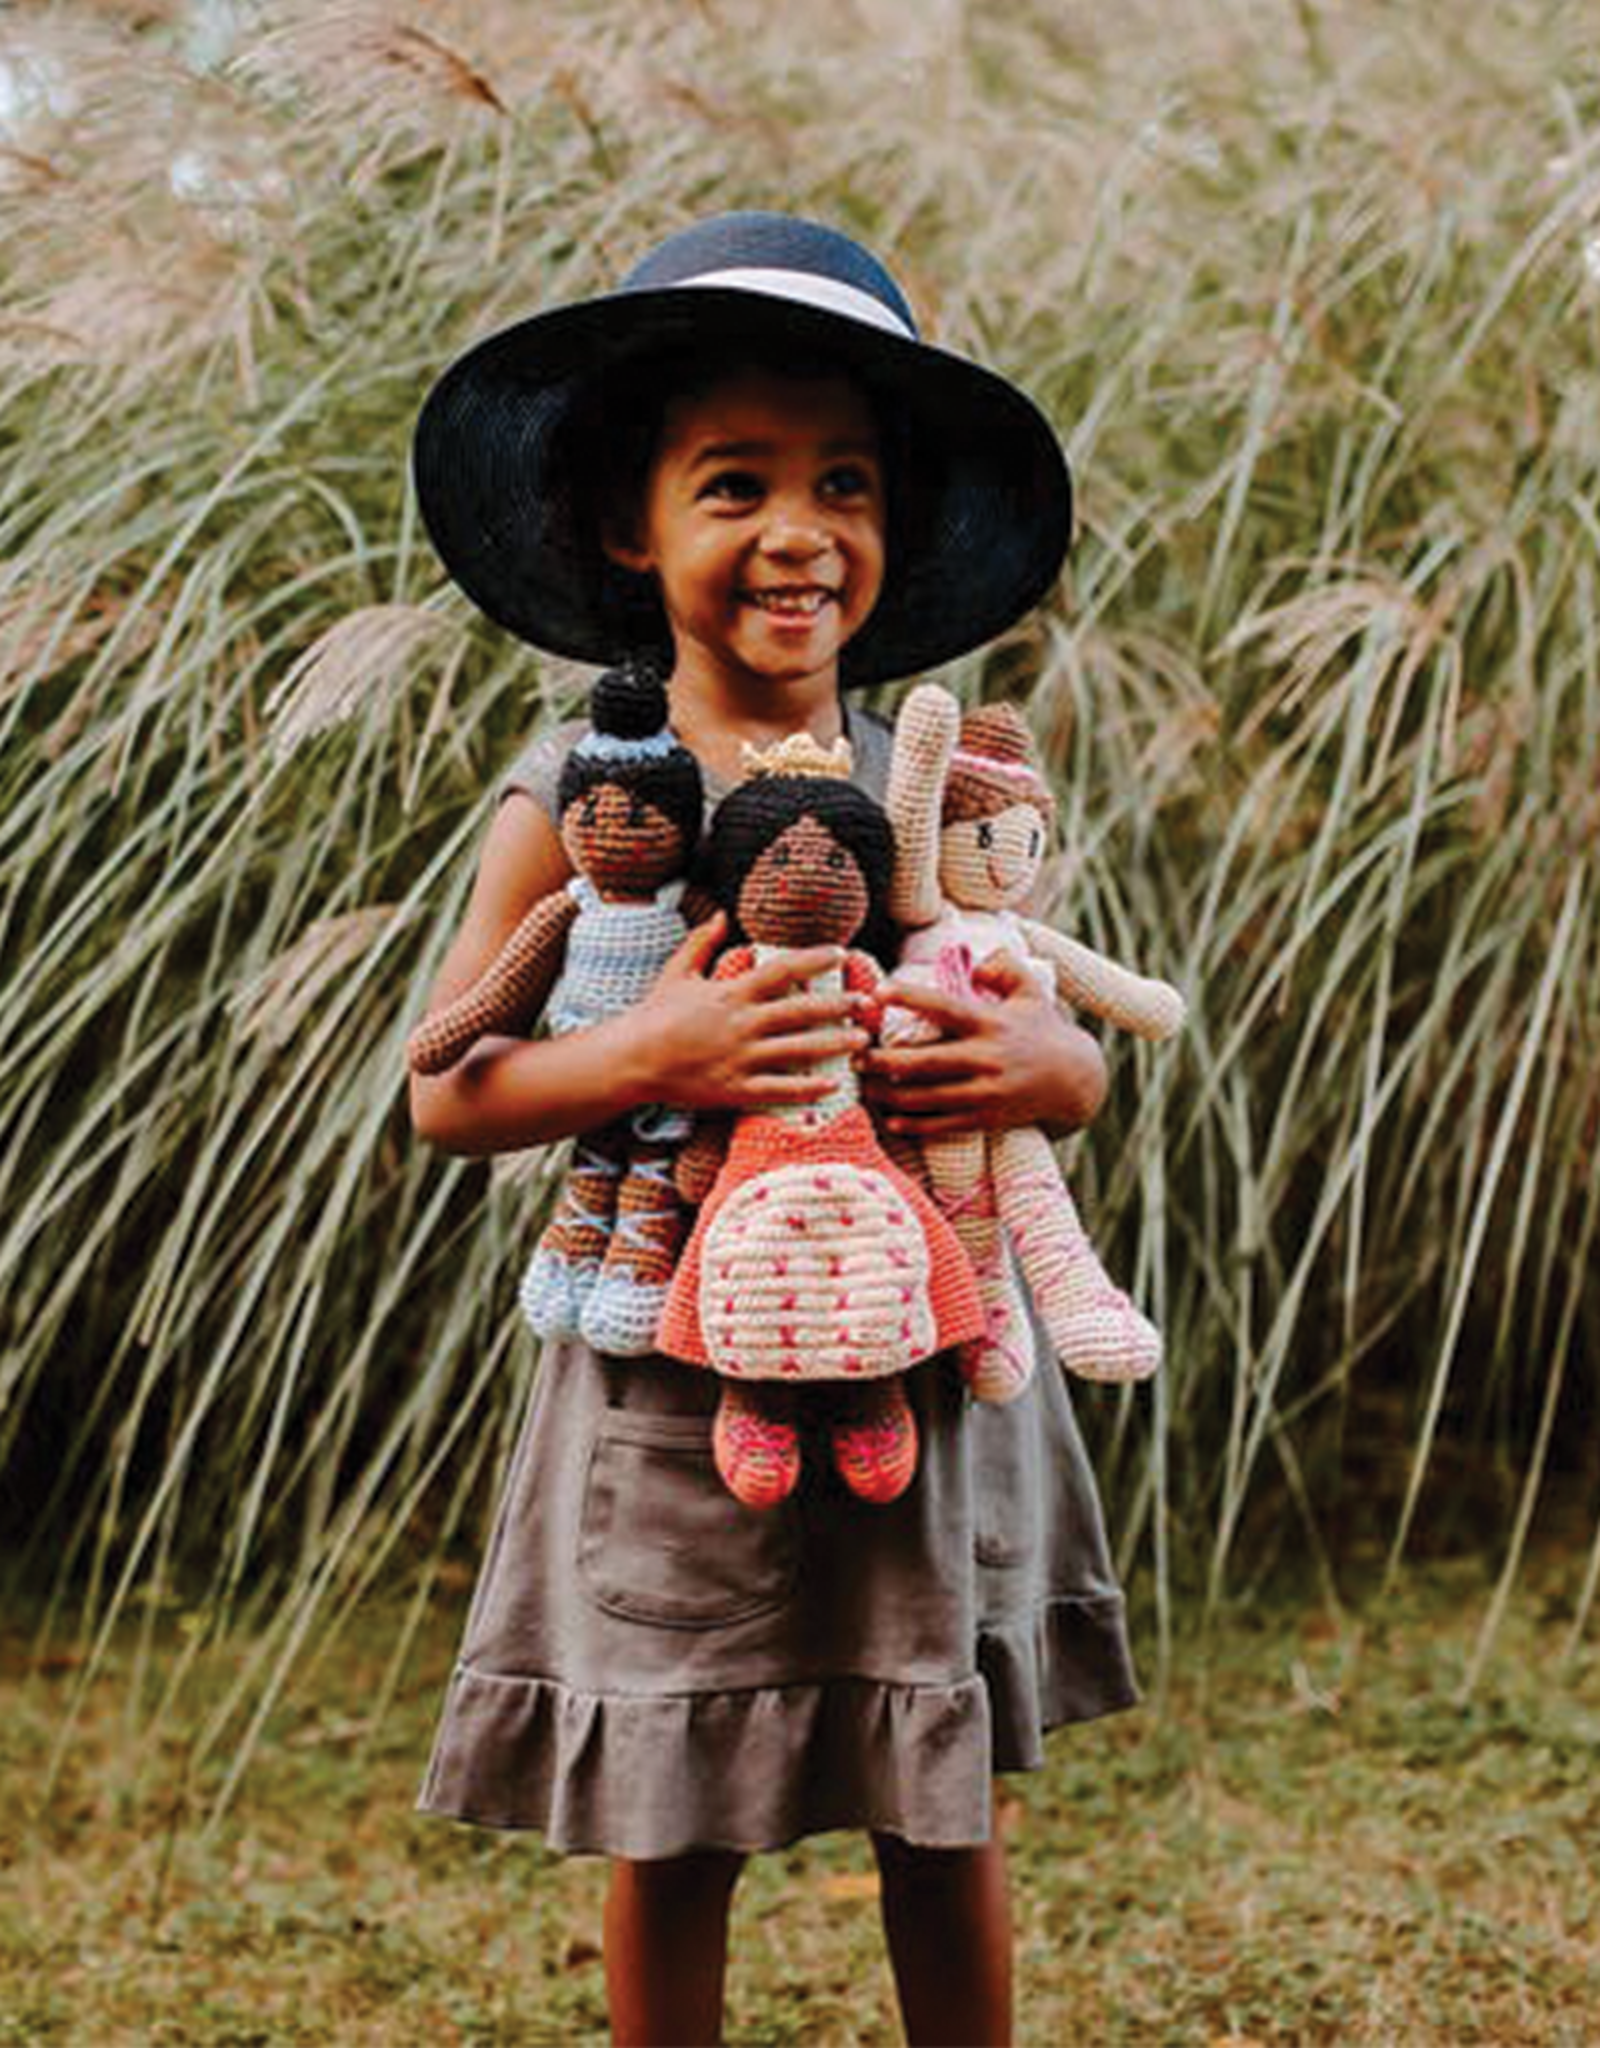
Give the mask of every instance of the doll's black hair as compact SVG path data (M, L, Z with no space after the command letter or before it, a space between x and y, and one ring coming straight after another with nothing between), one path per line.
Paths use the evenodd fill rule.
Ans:
M666 692L657 672L642 662L621 670L607 671L594 683L590 700L590 723L594 733L618 744L615 750L587 750L581 740L567 755L557 785L557 814L564 816L569 806L590 790L604 785L618 787L660 811L682 831L686 850L692 851L699 842L704 816L704 788L700 769L693 755L675 739L657 751L629 752L629 743L648 743L667 732L668 706Z
M743 883L764 852L791 826L808 815L821 824L855 859L865 880L869 906L866 921L852 942L889 967L894 959L895 931L886 911L894 863L894 838L886 812L873 796L853 783L835 776L756 775L724 796L714 810L697 876L729 917L731 943L745 943L748 937L738 921L738 899Z

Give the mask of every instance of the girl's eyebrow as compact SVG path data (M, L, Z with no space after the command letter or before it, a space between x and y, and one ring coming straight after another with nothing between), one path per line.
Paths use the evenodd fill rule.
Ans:
M691 471L712 463L743 460L754 460L769 456L774 452L775 444L769 441L745 440L708 443L695 451L690 463ZM819 453L824 460L834 460L844 456L876 461L878 452L875 442L859 438L844 438L824 444Z

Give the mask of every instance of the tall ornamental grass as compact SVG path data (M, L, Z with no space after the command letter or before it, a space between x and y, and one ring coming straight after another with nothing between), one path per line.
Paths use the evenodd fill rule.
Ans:
M1081 533L1063 590L1013 641L958 668L956 685L1028 697L1066 821L1051 914L1117 955L1187 988L1192 1022L1174 1048L1113 1047L1113 1100L1071 1167L1107 1257L1164 1324L1171 1359L1149 1393L1082 1397L1128 1567L1152 1574L1164 1630L1177 1592L1218 1599L1303 1554L1337 1599L1369 1554L1392 1575L1421 1535L1465 1530L1504 1561L1471 1676L1487 1654L1536 1507L1592 1428L1600 1360L1600 976L1595 933L1600 862L1600 93L1578 4L1240 0L1228 4L822 0L799 15L726 1L444 5L16 9L0 20L0 729L4 729L0 1432L8 1582L43 1595L46 1633L81 1636L87 1669L118 1619L180 1613L189 1672L222 1633L249 1627L254 1653L197 1736L197 1758L238 1741L380 1578L428 1595L453 1547L474 1543L534 1364L511 1295L555 1162L451 1163L410 1140L402 1046L461 905L498 776L529 732L580 703L583 678L491 632L447 584L419 529L405 471L410 422L431 375L472 337L524 311L606 286L649 243L704 210L760 203L815 213L864 234L907 279L933 337L1014 373L1058 420L1081 483ZM1600 1568L1597 1542L1568 1648L1588 1624Z

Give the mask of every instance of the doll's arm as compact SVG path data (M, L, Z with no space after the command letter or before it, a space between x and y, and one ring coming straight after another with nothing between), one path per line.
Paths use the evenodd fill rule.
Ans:
M754 949L748 945L739 945L726 950L719 955L713 967L710 978L714 980L727 980L749 972L755 965Z
M890 914L902 927L915 928L934 922L942 907L939 880L941 805L947 772L960 732L960 708L955 698L937 684L926 683L910 691L897 717L885 806L894 834L896 857L889 901Z
M1054 966L1058 994L1075 1007L1147 1039L1160 1040L1173 1036L1183 1023L1187 1005L1177 989L1158 979L1143 977L1077 941L1029 918L1020 920L1030 947Z
M415 1074L438 1074L456 1063L478 1039L492 1033L507 1033L539 1012L552 987L561 962L567 932L580 906L565 888L534 903L480 977L441 1011L422 1021L408 1041L408 1063Z

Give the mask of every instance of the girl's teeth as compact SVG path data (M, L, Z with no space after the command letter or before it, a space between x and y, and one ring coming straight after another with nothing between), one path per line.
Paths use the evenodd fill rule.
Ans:
M778 612L789 612L808 615L818 612L825 601L826 593L819 591L798 592L752 592L754 602L762 609Z

